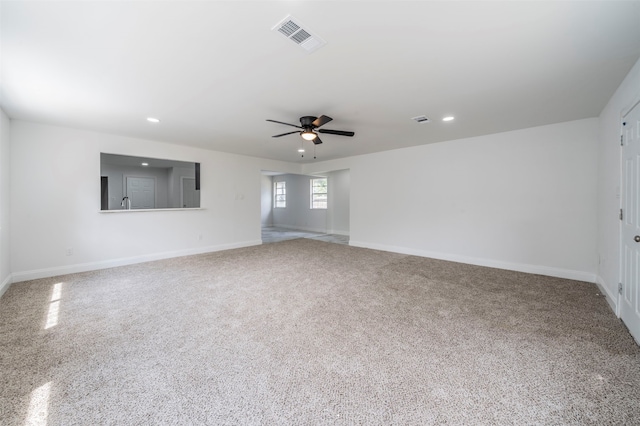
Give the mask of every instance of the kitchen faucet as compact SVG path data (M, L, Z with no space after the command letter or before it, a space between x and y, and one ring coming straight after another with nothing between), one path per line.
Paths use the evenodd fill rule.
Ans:
M123 197L121 205L121 206L128 210L132 209L131 208L131 202L128 196Z

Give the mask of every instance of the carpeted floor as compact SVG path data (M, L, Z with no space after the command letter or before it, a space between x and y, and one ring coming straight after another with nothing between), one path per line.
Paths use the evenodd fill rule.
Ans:
M640 350L593 284L427 259L305 239L296 240L14 284L0 300L0 424L5 425L45 424L52 425L206 424L217 425L268 424L325 425L526 424L636 424L640 418Z

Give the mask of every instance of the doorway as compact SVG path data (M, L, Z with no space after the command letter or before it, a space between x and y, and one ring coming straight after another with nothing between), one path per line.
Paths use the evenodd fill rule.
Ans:
M108 176L101 176L101 210L108 210L109 208L109 201L108 180Z
M262 239L263 243L275 242L297 238L308 238L343 244L348 244L350 236L350 170L346 169L312 175L304 175L262 171L261 182L261 217ZM312 182L320 177L326 178L326 202L321 205L312 202L317 195ZM278 198L277 204L275 200L276 194Z
M181 177L181 204L182 208L195 208L200 206L200 191L196 189L197 178Z
M126 176L125 183L126 181L126 189L125 193L131 204L131 209L155 209L155 178Z

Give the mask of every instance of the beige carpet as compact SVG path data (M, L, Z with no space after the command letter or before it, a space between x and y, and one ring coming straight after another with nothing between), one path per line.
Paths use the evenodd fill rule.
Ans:
M640 350L593 284L452 263L303 239L15 284L0 300L0 425L258 424L347 425L502 424L638 424L640 417Z

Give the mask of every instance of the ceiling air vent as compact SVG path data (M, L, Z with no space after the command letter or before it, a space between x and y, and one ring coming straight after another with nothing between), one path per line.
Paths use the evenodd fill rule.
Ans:
M314 34L309 29L305 29L301 23L290 15L287 16L287 17L277 24L272 29L277 31L310 53L327 44L324 40Z
M413 117L412 119L419 123L427 123L430 121L427 116L422 115L421 116Z

